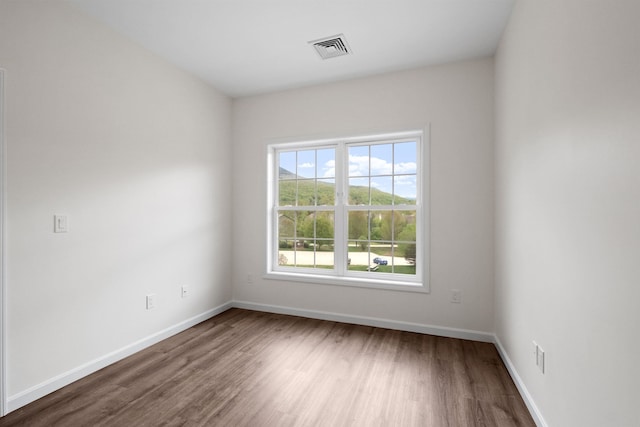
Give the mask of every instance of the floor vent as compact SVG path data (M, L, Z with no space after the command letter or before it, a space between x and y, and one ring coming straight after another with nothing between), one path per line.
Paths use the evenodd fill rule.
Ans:
M335 57L347 55L353 53L347 43L343 34L341 34L334 36L308 42L313 45L317 52L323 60Z

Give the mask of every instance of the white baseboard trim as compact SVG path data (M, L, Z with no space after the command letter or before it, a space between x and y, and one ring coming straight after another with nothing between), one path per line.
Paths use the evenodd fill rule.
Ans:
M535 422L538 427L548 427L548 426L541 413L521 378L517 372L507 353L496 334L494 340L497 350L516 386Z
M221 313L233 307L232 303L228 302L212 309L176 324L124 347L57 376L8 398L7 407L7 413L11 412L84 377L172 336Z
M240 301L233 301L233 307L266 312L292 315L309 318L347 323L420 333L461 339L465 339L483 342L488 342L496 345L497 350L535 422L538 427L549 427L540 412L498 338L495 334L478 331L421 324L368 317L341 314L337 313L302 309Z
M198 324L234 307L244 309L346 323L383 328L492 343L496 345L498 351L535 422L538 427L548 427L548 426L507 354L499 339L495 334L479 331L453 328L361 316L357 316L344 314L240 301L232 301L219 306L181 322L99 358L57 376L8 398L6 407L7 413L11 412L84 377Z
M495 336L490 333L478 331L445 327L399 321L369 317L342 314L338 313L303 309L255 303L244 301L232 301L233 307L266 312L292 315L309 318L376 327L434 335L455 338L494 343Z

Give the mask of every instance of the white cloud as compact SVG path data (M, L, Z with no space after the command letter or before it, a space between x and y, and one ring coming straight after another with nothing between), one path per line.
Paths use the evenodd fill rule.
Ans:
M400 185L407 186L415 186L416 184L416 179L415 175L411 175L409 176L396 176L395 178L395 182L396 186Z
M415 173L417 169L417 166L415 162L403 162L399 163L395 163L395 172L396 174L407 173Z
M323 171L323 177L331 177L331 178L335 177L335 160L329 160L324 164Z
M374 175L391 175L394 170L392 163L386 160L375 157L350 155L349 158L349 176L354 177L362 177ZM415 179L415 175L409 176L395 176L396 194L404 197L415 198L415 192L416 186ZM416 162L402 162L395 165L395 173L399 174L406 173L415 173L416 169ZM330 160L325 162L322 168L322 176L326 178L331 178L335 177L335 160ZM373 188L388 192L392 192L390 186L377 182L374 178L370 184Z
M350 176L384 175L391 175L393 170L391 163L386 160L375 157L361 156L349 156L349 172Z
M299 169L308 169L313 168L316 166L312 163L306 162L308 163L303 163L299 165L298 166Z

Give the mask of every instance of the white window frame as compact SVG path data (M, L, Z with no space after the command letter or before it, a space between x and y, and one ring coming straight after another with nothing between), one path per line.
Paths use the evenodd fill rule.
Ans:
M267 146L267 250L266 279L396 290L415 292L429 292L429 190L429 152L428 127L423 129L302 141L296 140L274 142ZM286 150L320 149L329 147L336 148L336 185L335 206L328 208L321 208L317 210L335 210L334 269L306 269L298 267L284 267L278 265L278 222L276 218L278 194L278 152ZM392 206L394 210L416 210L416 275L349 271L347 263L347 250L348 234L345 228L348 222L348 211L353 210L391 210ZM395 205L387 207L373 206L349 206L347 198L349 184L348 173L349 164L347 150L347 146L399 142L404 141L417 141L416 204L403 209L403 205Z

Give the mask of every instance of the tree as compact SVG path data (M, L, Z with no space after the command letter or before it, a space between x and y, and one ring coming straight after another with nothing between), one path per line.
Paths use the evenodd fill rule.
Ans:
M398 241L401 241L398 246L399 252L402 253L407 260L415 262L416 256L416 224L407 224L398 236Z
M404 248L404 256L406 260L415 265L416 259L416 246L415 242L410 244L406 244Z
M366 211L350 211L349 214L349 240L356 240L356 246L357 244L357 240L367 240L368 220L368 216Z
M370 221L370 240L374 241L375 240L382 240L382 233L381 229L382 221L382 214L374 212L372 211Z
M295 212L287 211L281 211L279 214L278 229L279 227L279 238L291 238L295 237L294 230L295 232Z
M382 220L380 228L381 234L383 240L396 240L393 235L398 236L401 234L407 223L405 216L401 213L397 211L387 211L382 214Z
M302 225L304 236L312 236L319 248L323 245L333 245L334 231L334 224L333 220L328 213L323 213L319 212L306 217ZM317 240L322 239L324 240Z
M360 247L362 251L365 251L369 249L370 245L368 240L366 236L363 235L359 237L360 243Z

